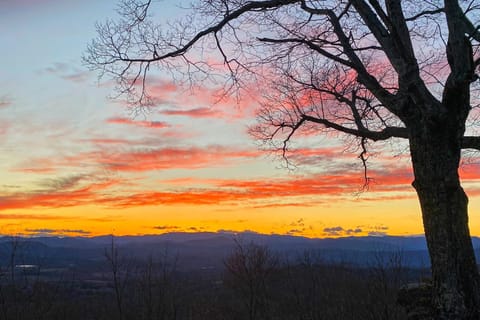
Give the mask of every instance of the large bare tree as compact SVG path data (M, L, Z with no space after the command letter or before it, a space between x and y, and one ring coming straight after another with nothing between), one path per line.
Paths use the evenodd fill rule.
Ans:
M468 226L467 196L461 185L458 172L462 149L480 149L480 138L468 132L468 123L475 112L472 94L478 85L476 70L480 64L479 52L480 34L479 2L475 0L418 1L414 0L206 0L193 2L186 17L162 27L154 16L154 2L143 0L125 0L119 7L120 19L98 25L98 36L91 44L85 59L91 67L115 79L119 90L139 105L155 103L148 91L148 76L152 67L171 72L171 76L194 82L223 79L225 93L241 93L253 83L263 86L258 116L259 122L252 132L256 137L277 147L283 153L287 152L290 140L296 137L302 138L302 129L321 134L331 131L354 137L360 147L360 159L366 164L368 148L373 142L399 138L408 142L414 176L413 186L418 194L431 261L433 280L433 297L436 319L480 319L479 277Z

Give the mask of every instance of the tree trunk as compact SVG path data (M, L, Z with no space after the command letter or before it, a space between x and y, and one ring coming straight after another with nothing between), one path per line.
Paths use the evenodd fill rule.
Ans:
M435 310L435 319L445 320L458 319L480 319L480 302L479 287L480 281L468 225L468 199L460 183L458 172L461 148L461 138L464 132L464 120L454 116L440 122L419 120L414 126L410 126L410 149L415 179L413 185L418 195L423 217L424 228L431 261L433 288L433 303Z

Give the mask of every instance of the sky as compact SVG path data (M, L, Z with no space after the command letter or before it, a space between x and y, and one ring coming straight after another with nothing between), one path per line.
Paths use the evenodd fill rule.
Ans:
M287 168L285 162L277 156L261 149L248 132L248 127L255 124L255 109L259 104L254 97L244 97L239 103L232 98L218 101L214 91L204 88L193 90L181 86L164 77L150 84L162 103L144 113L134 114L121 98L114 99L112 83L100 80L82 64L81 58L95 34L95 23L115 16L116 1L76 0L0 0L0 33L2 57L0 69L0 234L29 235L93 236L102 234L131 235L208 231L231 232L251 231L268 234L285 234L312 237L383 235L417 235L423 233L420 209L411 183L412 177L406 146L398 141L392 141L372 150L369 176L374 180L362 193L363 175L357 149L334 136L322 136L310 144L298 143L289 157L296 166ZM464 187L470 197L470 227L473 235L480 235L480 173L478 164L474 159L465 163L460 170ZM178 11L165 1L163 17L175 15Z

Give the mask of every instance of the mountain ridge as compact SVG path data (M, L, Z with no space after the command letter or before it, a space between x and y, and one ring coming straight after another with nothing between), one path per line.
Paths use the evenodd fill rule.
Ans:
M19 250L18 256L23 258L21 263L30 264L41 261L51 266L78 265L98 264L105 259L106 255L112 248L112 243L121 255L141 260L154 256L168 255L177 257L180 265L189 268L199 267L212 265L221 268L226 257L234 251L236 245L246 245L252 242L258 245L266 246L269 250L283 257L298 257L307 252L311 252L321 256L324 261L335 263L345 263L363 266L386 259L394 254L401 255L406 265L414 267L425 267L429 265L429 261L425 238L421 236L375 236L327 238L310 238L288 235L269 235L250 232L201 232L193 233L173 232L163 234L135 236L119 236L105 235L93 237L64 237L56 236L14 237L6 236L0 237L0 261L8 261L14 246ZM480 248L480 237L471 237L475 248Z

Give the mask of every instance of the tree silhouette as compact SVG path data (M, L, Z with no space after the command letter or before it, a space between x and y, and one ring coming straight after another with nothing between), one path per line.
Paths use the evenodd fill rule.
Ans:
M293 137L301 137L301 130L306 128L319 134L332 131L355 138L360 148L360 158L366 168L369 144L397 137L408 142L414 176L413 186L418 194L432 266L435 319L480 319L479 277L468 226L468 199L461 185L458 172L462 149L480 149L480 138L473 134L465 135L466 128L473 114L471 94L478 86L476 71L480 63L478 52L480 39L479 7L478 1L348 0L209 0L193 2L189 16L163 28L153 20L152 1L124 0L119 8L121 19L98 25L98 36L89 47L85 60L92 68L114 77L121 93L126 94L139 106L154 103L146 85L150 68L154 66L191 82L224 79L225 95L234 92L242 94L251 82L263 87L264 94L258 114L259 124L251 130L257 138L269 143L285 154ZM222 63L216 65L214 57L219 57ZM221 78L222 66L226 76Z
M235 240L235 250L224 262L227 274L227 281L235 290L240 292L241 299L248 311L248 319L253 320L261 318L265 318L260 315L267 312L268 298L267 281L277 266L278 262L276 257L267 247L252 243L245 244L239 240Z

